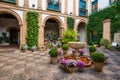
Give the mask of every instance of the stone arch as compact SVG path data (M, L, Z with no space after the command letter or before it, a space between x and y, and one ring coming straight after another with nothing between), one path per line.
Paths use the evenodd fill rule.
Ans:
M47 16L43 21L43 26L45 26L45 24L48 19L52 19L56 21L59 25L59 28L62 28L63 24L62 20L57 16Z
M0 12L6 12L12 15L17 18L17 19L19 23L18 25L22 25L22 20L19 15L15 12L9 9L0 9Z
M76 27L76 31L81 34L78 34L77 38L78 40L83 42L86 41L86 26L87 22L83 19L82 19L77 23Z
M76 28L77 30L80 23L84 23L87 24L86 20L82 19L78 22L77 23Z

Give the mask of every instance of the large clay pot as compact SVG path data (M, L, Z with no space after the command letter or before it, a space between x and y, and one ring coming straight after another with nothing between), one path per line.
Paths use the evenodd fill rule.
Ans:
M94 62L94 66L95 70L100 71L102 71L104 64L104 62Z

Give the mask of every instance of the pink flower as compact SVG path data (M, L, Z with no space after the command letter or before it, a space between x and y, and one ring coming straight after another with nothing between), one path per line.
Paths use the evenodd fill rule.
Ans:
M66 65L66 62L67 60L63 58L63 59L60 60L60 63L64 65Z
M85 67L85 63L83 61L79 60L77 60L77 67L80 68L84 68Z
M79 53L81 54L79 55L83 55L85 51L83 49L79 49L78 52Z
M72 49L72 53L74 54L75 53L75 49Z
M58 49L59 56L60 55L64 54L63 53L63 50L62 49Z

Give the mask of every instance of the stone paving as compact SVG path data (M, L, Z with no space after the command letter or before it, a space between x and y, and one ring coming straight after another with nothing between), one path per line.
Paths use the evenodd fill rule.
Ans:
M34 52L26 51L28 52L22 52L18 49L12 50L7 49L9 50L0 51L0 80L120 80L120 52L114 52L114 53L108 50L103 50L99 48L98 47L97 51L104 52L108 54L110 54L111 57L108 62L104 67L103 72L98 72L94 70L93 66L89 68L86 68L84 72L78 72L70 73L66 72L60 68L59 69L59 64L53 65L49 63L49 59L48 52L42 52L38 51Z

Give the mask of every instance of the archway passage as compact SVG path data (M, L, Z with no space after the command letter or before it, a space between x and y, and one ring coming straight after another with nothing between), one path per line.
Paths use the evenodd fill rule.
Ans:
M0 45L5 46L10 46L11 47L14 43L14 45L19 46L19 37L20 39L19 33L20 31L18 23L19 23L16 17L11 14L7 12L0 12Z
M50 40L55 39L56 39L60 36L59 31L59 24L57 23L58 22L53 19L48 19L45 24L44 35L46 40L47 39L49 38Z
M78 29L78 39L80 42L84 42L86 37L86 34L85 29L86 23L82 22L80 24L79 22Z

